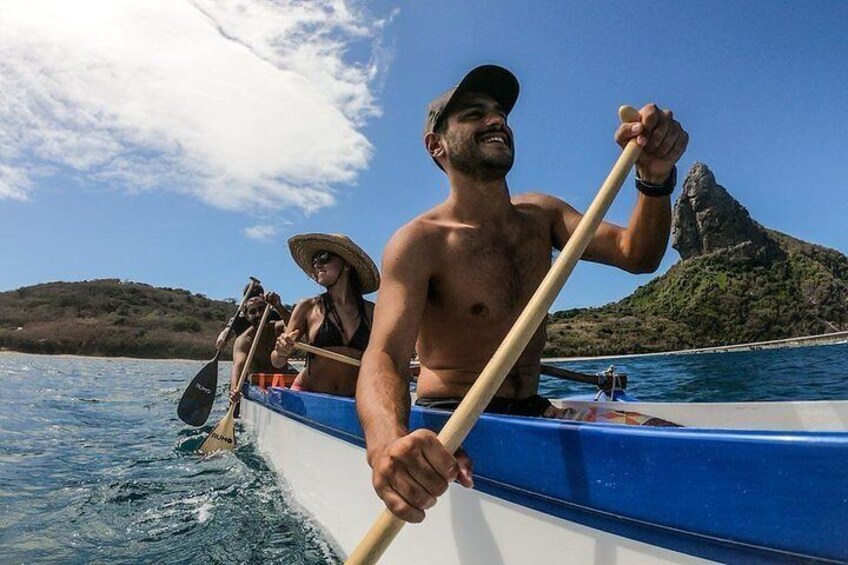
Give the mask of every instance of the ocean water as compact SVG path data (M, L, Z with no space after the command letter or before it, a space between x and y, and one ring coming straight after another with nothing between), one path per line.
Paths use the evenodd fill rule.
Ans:
M254 449L248 429L238 428L239 446L235 451L203 459L194 452L226 408L221 394L207 427L197 429L184 426L175 415L176 403L202 362L52 357L0 352L0 563L338 563L339 557L315 525L296 509L288 492ZM802 399L848 399L848 344L755 351L581 361L562 365L573 370L594 373L614 363L617 369L630 375L629 392L642 400L737 401ZM586 386L545 377L541 392L552 397L592 391ZM219 385L227 381L229 364L221 363Z
M643 401L726 402L794 400L825 400L848 399L848 343L837 344L715 353L702 353L641 356L562 363L563 367L576 371L592 374L603 371L612 364L618 372L629 375L627 392ZM539 393L551 397L559 397L590 392L585 385L543 377Z
M188 428L176 417L176 405L185 387L203 363L186 361L159 361L38 356L0 353L0 563L165 563L169 564L252 563L318 564L339 561L314 525L292 508L290 498L254 448L247 432L237 426L239 446L234 452L203 459L194 452L226 410L222 394L205 428ZM230 364L220 363L219 385L228 382Z

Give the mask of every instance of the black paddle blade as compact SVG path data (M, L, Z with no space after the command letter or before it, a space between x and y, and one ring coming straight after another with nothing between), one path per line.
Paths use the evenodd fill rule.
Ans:
M198 427L203 425L207 420L212 408L216 393L218 374L218 358L221 352L217 352L215 356L198 372L185 391L178 405L177 412L180 419L187 424Z

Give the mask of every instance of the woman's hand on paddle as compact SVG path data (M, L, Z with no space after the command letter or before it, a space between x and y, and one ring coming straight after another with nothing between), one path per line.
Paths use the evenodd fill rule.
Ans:
M298 338L300 334L300 330L295 329L281 334L276 340L274 352L278 355L286 358L290 357Z
M233 404L239 402L242 397L242 393L241 390L231 390L230 393L230 403Z
M473 487L472 472L472 461L460 448L454 456L450 454L439 441L435 433L425 429L419 429L393 442L373 461L372 482L375 490L386 506L394 515L408 522L418 523L424 519L426 510L430 508L436 503L436 499L447 490L449 483L455 480L467 488Z
M649 104L640 109L641 122L625 122L620 125L615 134L615 140L623 149L631 139L635 139L643 151L635 164L640 179L651 184L662 184L668 179L674 165L686 150L689 138L688 134L674 118L671 110L662 110L655 104Z

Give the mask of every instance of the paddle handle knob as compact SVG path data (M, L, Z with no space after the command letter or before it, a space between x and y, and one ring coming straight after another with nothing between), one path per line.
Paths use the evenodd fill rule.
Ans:
M621 122L641 122L641 115L638 110L631 106L624 105L619 107L618 114Z

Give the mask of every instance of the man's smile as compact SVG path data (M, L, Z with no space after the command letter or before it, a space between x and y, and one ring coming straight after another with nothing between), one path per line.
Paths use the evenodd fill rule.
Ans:
M477 137L478 141L483 144L501 144L508 147L511 147L511 141L507 133L500 131L488 132Z

